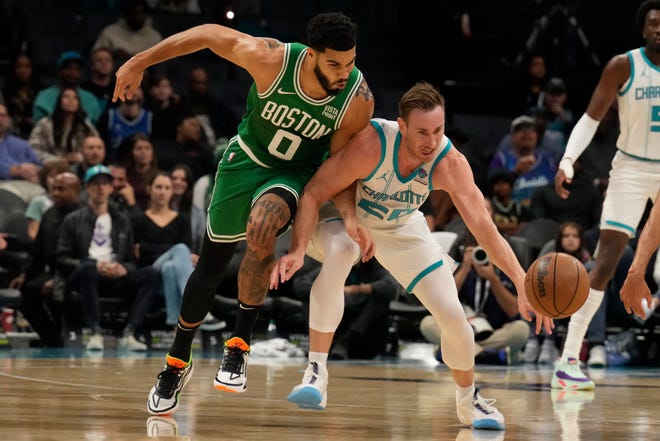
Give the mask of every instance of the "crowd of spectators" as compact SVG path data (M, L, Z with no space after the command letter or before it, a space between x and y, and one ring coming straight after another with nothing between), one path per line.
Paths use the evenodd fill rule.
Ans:
M128 314L117 334L129 349L145 350L143 331L145 319L159 301L165 304L167 326L174 325L184 282L195 262L205 230L205 212L215 167L226 141L236 130L238 117L210 88L212 66L201 63L173 78L162 70L149 72L135 96L129 101L112 103L115 70L129 57L167 37L155 29L150 13L152 4L142 0L121 1L118 20L101 29L88 54L68 49L57 55L54 76L43 82L28 50L12 57L2 84L2 102L0 106L0 188L14 194L25 202L27 257L22 265L10 265L2 287L20 288L24 300L20 309L46 346L63 345L63 322L72 314L69 301L79 302L78 320L90 330L89 349L103 349L100 298L119 294ZM508 129L490 140L477 159L464 152L471 163L486 162L484 169L475 168L475 180L481 184L498 229L506 236L525 238L525 226L537 219L550 219L560 232L559 225L573 225L584 236L584 253L594 254L602 198L607 187L607 166L615 151L613 135L619 131L614 107L592 142L597 158L585 154L583 164L577 163L569 199L560 199L553 190L554 177L576 114L569 92L574 89L562 76L549 76L544 54L536 53L529 57L526 80L512 97L520 97L519 114L508 121ZM446 230L461 222L451 200L440 192L433 192L424 208L431 230ZM490 280L489 285L504 283L496 269L475 267L469 257L460 281ZM350 297L350 283L346 293L354 302L352 314L358 322L361 312L377 303L366 293ZM199 13L197 2L158 2L163 11ZM358 327L348 316L342 325L351 335L342 340L345 349L356 341L353 334L371 335L371 331ZM449 123L447 131L459 150L465 137ZM530 248L518 255L525 266L540 252ZM377 336L381 348L387 325L380 319ZM503 323L518 320L505 306ZM304 304L308 293L295 292L291 295ZM516 343L513 360L525 359ZM593 346L602 345L605 337L601 332ZM389 294L380 299L379 307L387 304ZM600 323L607 323L606 310Z

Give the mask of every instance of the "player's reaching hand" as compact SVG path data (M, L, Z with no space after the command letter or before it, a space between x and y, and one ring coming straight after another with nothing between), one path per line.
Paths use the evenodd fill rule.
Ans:
M116 73L116 83L114 92L112 102L117 102L118 99L123 101L132 99L135 92L140 86L143 78L144 68L140 62L134 57L132 57L121 66Z
M543 315L535 311L527 299L524 288L524 284L521 286L515 286L518 294L517 297L519 312L524 320L532 322L532 317L536 317L536 322L535 331L537 335L544 328L548 335L551 335L554 328L554 322L552 318Z
M375 252L375 246L368 229L363 225L354 217L346 216L344 219L344 225L348 234L360 247L362 258L361 257L362 262L366 262L372 258Z
M300 253L290 252L283 256L276 261L271 272L269 289L277 289L280 282L284 283L290 279L298 269L302 267L304 263L304 252Z

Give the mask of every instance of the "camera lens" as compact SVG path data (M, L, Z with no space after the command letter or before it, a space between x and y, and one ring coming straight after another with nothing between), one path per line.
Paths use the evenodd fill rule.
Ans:
M479 246L478 246L474 248L473 253L473 262L479 265L486 265L490 262L489 261L487 254L484 249Z

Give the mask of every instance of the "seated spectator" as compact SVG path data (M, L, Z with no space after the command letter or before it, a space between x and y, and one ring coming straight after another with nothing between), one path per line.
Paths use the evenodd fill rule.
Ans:
M188 166L184 164L177 164L172 170L170 174L172 180L173 192L171 203L172 208L178 212L186 215L190 225L191 233L191 249L193 253L200 254L203 239L206 232L206 211L201 209L192 203L193 193L193 179L192 172Z
M38 174L40 185L47 191L32 198L28 204L25 215L28 220L27 230L29 238L33 241L36 237L43 214L53 205L54 201L52 196L54 188L55 177L62 173L71 171L69 165L65 160L47 162L39 171Z
M34 125L32 114L32 110L35 98L37 94L43 87L42 83L38 76L35 72L32 60L26 53L19 53L10 63L8 74L3 84L2 91L8 111L13 120L13 131L20 137L24 139L28 138Z
M146 210L149 202L149 195L147 189L147 184L154 174L158 172L159 168L153 145L148 136L139 133L130 136L126 144L126 153L123 161L126 166L127 179L133 189L136 202L142 210Z
M197 259L190 253L191 235L188 216L169 208L172 196L172 181L169 174L165 172L157 172L148 183L148 192L150 196L149 206L146 211L132 218L132 223L135 236L135 253L139 267L151 266L159 271L166 308L166 325L175 326L178 320L182 298L187 281L193 270L193 266Z
M110 197L110 204L114 205L119 212L130 218L143 212L141 208L136 202L134 189L128 181L126 167L124 164L118 163L111 163L109 166L113 179L112 183L113 187L113 191Z
M60 284L56 279L55 270L57 268L56 249L61 223L66 215L79 207L78 200L81 188L80 180L71 172L56 174L52 187L53 206L44 213L32 246L29 263L25 271L16 282L15 287L21 290L22 300L20 309L34 331L38 333L43 345L49 347L58 347L63 345L62 334L62 303L63 299Z
M58 103L62 88L65 87L75 88L80 102L80 106L84 111L88 119L95 125L101 113L101 111L96 96L79 85L82 77L83 58L78 52L72 51L67 51L61 54L57 64L58 74L58 83L38 92L34 102L32 113L33 120L35 124L41 119L53 113L55 108Z
M29 181L34 184L39 184L38 171L41 167L41 162L36 153L28 142L19 137L10 134L11 119L8 113L6 105L0 103L0 180L12 180L12 179Z
M533 118L524 115L513 119L511 126L511 135L512 149L498 151L489 165L489 170L499 169L503 168L512 172L516 178L514 184L513 199L518 201L524 206L530 206L533 192L536 188L546 185L554 181L556 169L555 161L547 153L537 150L538 136Z
M551 137L555 137L564 148L574 124L574 117L572 112L566 105L568 97L566 84L562 78L555 77L548 80L544 88L543 101L541 106L538 110L543 116L546 122L546 133Z
M152 139L174 139L176 135L176 128L183 115L180 103L180 98L173 89L169 78L164 73L156 73L149 79L148 84L145 88L147 92L145 96L145 108L149 110L153 113L153 123L151 135Z
M518 231L523 222L530 220L530 214L529 209L517 201L512 199L513 187L515 179L512 173L504 169L494 169L489 172L488 177L488 188L492 196L490 200L492 204L494 216L493 219L499 231L504 234L515 235Z
M462 262L454 274L460 299L469 314L468 318L475 330L475 361L494 362L514 365L520 363L521 350L526 343L530 330L528 323L519 317L517 295L513 284L507 276L490 262L483 249L476 253L478 245L467 229L460 240L455 244L453 252L454 258ZM425 339L439 346L441 340L440 329L434 318L430 315L423 318L420 324L420 330ZM477 317L487 320L487 325L482 329L475 327ZM441 353L435 357L441 362Z
M62 224L56 251L57 268L66 281L67 291L76 291L80 296L84 316L91 333L87 346L87 350L103 350L104 342L101 334L99 297L102 293L107 296L120 297L128 303L133 298L133 303L130 309L128 323L124 329L118 344L131 350L146 350L146 345L137 339L146 315L152 306L159 279L158 271L150 267L137 270L133 258L133 231L129 219L117 211L108 202L112 189L112 176L109 169L101 164L88 169L84 180L88 198L87 205L68 214Z
M181 98L181 108L184 113L195 116L201 124L206 139L206 143L210 145L215 145L217 138L230 138L234 135L239 122L232 112L222 101L217 99L211 95L209 87L209 77L207 71L201 67L196 67L189 72L187 80L187 93Z
M94 44L94 48L103 47L109 49L113 54L116 63L119 65L134 55L153 46L162 40L161 34L153 27L151 17L149 16L150 10L149 3L145 0L123 0L121 4L120 17L117 21L105 27L102 31Z
M176 164L183 163L188 165L192 171L194 181L205 175L215 171L215 161L211 147L201 141L202 137L201 125L197 119L193 116L185 116L179 122L176 127L176 136L174 140L163 139L154 141L158 154L160 167L164 170L171 170Z
M119 103L118 107L112 107L108 109L101 115L98 125L99 131L106 144L106 155L109 161L114 161L121 160L123 153L122 149L127 138L136 133L140 133L150 137L152 130L153 115L151 111L147 110L143 107L143 93L141 88L138 88L131 99Z
M98 100L101 114L110 106L114 107L114 103L111 102L114 92L115 79L114 74L114 63L112 53L109 49L103 47L99 47L92 50L90 60L89 78L83 83L82 87L94 94Z
M536 132L537 138L536 150L550 156L557 165L561 158L565 149L565 145L550 132L547 131L547 122L545 116L537 108L529 112L531 116L524 115L533 120L533 124ZM512 134L508 133L502 137L497 147L496 153L513 150Z
M90 135L99 136L97 129L86 116L85 112L81 107L80 99L76 88L66 86L62 88L52 115L47 116L37 121L28 141L43 163L60 159L66 159L71 166L81 161L82 157L81 152L84 139Z
M81 161L73 166L73 171L79 178L82 181L87 170L94 165L105 164L106 154L105 144L99 136L89 135L83 141L81 152Z
M555 221L560 224L566 222L576 222L585 230L597 228L602 207L602 197L599 191L593 183L593 178L583 169L581 159L574 162L574 176L570 184L564 184L570 192L568 198L564 199L557 194L554 187L554 182L550 182L548 185L537 188L533 193L531 207L531 218L547 218Z

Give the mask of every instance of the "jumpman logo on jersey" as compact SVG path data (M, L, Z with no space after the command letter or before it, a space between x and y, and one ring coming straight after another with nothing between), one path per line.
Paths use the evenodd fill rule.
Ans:
M387 182L389 181L388 176L389 172L390 171L383 173L384 174L376 179L379 180L381 179Z

